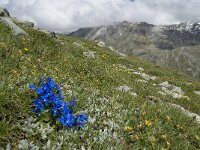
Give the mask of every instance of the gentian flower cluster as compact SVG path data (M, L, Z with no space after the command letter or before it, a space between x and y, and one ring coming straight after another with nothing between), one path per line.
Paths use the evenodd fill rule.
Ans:
M60 122L61 125L70 127L77 126L81 128L83 128L85 123L88 119L88 116L87 116L83 114L79 114L76 118L74 114L73 108L77 107L76 104L77 100L71 100L69 103L62 100L65 98L63 97L62 92L59 85L56 84L52 78L48 77L48 78L45 79L45 78L40 79L38 85L33 84L29 84L29 88L36 91L37 97L33 102L33 112L34 112L38 115L39 115L45 110L49 109L51 113L52 118L56 118L57 121Z

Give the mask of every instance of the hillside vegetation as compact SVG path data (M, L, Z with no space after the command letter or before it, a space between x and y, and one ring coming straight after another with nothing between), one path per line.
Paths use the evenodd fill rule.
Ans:
M200 89L200 83L195 81L189 77L175 71L156 66L133 57L123 57L113 52L108 49L97 46L96 43L82 39L59 35L57 39L45 33L31 28L25 27L18 23L18 26L28 33L29 36L14 36L10 28L0 23L0 123L0 147L10 149L39 149L117 149L160 149L164 150L171 149L200 149L200 122L199 118L200 112L200 95L197 94ZM90 117L88 121L83 129L56 126L51 124L43 117L37 118L31 110L33 101L35 97L35 93L26 86L30 83L37 83L41 77L51 77L58 83L62 84L62 89L67 101L71 99L75 96L79 100L77 104L76 112L83 112ZM192 112L195 117L190 115Z

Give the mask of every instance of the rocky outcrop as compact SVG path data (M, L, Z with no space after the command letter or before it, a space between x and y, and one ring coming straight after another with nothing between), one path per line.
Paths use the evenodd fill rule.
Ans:
M17 26L14 22L22 23L20 21L15 18L10 17L10 15L8 11L4 8L0 6L0 22L2 22L8 26L12 30L13 34L13 35L18 36L28 36L28 35L24 30ZM30 22L29 24L26 24L32 26L33 26Z
M0 20L2 22L11 28L12 31L14 35L19 36L28 36L28 35L24 30L20 28L13 22L11 18L7 17L1 17Z
M0 17L10 17L10 15L8 11L6 11L8 10L0 6Z

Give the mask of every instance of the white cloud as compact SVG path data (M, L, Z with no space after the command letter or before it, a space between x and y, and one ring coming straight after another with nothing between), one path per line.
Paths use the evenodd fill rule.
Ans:
M21 19L33 21L35 23L40 27L50 30L54 30L67 31L81 27L102 25L109 24L113 22L126 20L136 22L144 21L149 23L158 24L169 24L188 21L196 21L200 13L200 0L131 0L67 0L0 0L0 4L5 4L6 7L10 12L12 16L15 16Z

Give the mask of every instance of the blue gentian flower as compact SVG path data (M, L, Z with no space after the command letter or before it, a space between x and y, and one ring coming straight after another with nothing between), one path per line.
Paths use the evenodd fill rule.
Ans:
M36 88L37 87L33 84L29 84L28 86L31 90L35 90Z
M40 95L43 93L43 89L41 88L36 88L36 92L39 96Z
M85 123L88 119L89 117L83 114L79 114L77 118L76 119L76 124L81 128L83 128Z
M44 107L41 101L40 101L36 99L33 103L33 111L38 115L40 115L41 111L44 111Z
M34 112L38 115L40 115L41 112L47 109L49 109L53 118L55 118L59 121L61 125L65 126L72 127L75 125L77 125L81 128L83 128L85 123L88 119L88 116L81 114L76 117L74 116L72 108L77 107L75 103L79 100L75 100L75 98L69 102L69 105L67 102L63 101L64 98L60 89L60 86L56 84L52 78L48 77L47 79L43 78L41 78L37 86L34 84L29 84L29 88L32 90L35 90L37 97L38 98L33 101L33 112Z
M58 119L59 122L64 126L66 126L73 127L75 120L75 118L73 114L66 114L64 115L63 115L59 118Z
M76 108L77 107L76 102L79 100L72 100L69 102L69 106L72 106L70 107Z
M56 116L59 114L59 109L56 107L52 107L54 108L51 108L52 115L55 117Z

